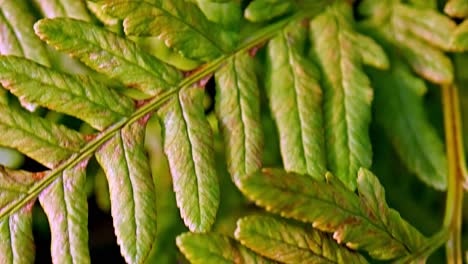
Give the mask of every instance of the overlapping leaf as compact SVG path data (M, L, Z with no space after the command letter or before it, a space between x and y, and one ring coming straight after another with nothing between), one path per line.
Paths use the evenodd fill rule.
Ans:
M275 263L258 255L231 239L225 236L213 233L207 234L202 234L186 233L177 237L177 245L189 261L194 264L248 264L260 264Z
M444 12L453 17L462 18L467 17L468 15L468 1L466 0L448 0L444 7Z
M244 15L247 20L254 22L258 22L267 21L274 18L288 13L294 11L296 4L294 0L255 0L250 2L245 11Z
M217 84L216 97L216 112L224 138L225 144L228 167L230 172L233 177L251 173L261 168L261 162L263 142L261 127L260 112L260 99L259 90L256 77L253 59L245 52L232 57L222 68L217 71L215 75Z
M427 89L423 81L412 74L406 65L399 61L395 58L392 62L392 69L388 72L372 71L371 78L372 82L375 87L376 101L376 105L375 109L377 121L384 127L385 132L396 149L403 163L422 180L426 183L438 189L445 189L447 168L444 146L441 140L425 115L422 95Z
M88 245L88 231L87 226L88 212L87 195L85 186L86 182L86 170L87 160L73 168L64 171L61 177L58 178L39 195L39 200L47 216L51 230L51 254L53 263L90 263L90 259Z
M25 0L4 0L1 2L0 13L0 30L1 34L0 41L0 54L22 56L35 61L44 65L49 66L50 64L49 58L43 42L35 35L32 27L35 20L29 9L29 3Z
M79 151L84 141L82 137L79 133L60 125L56 124L49 120L33 115L17 106L13 105L0 104L0 132L0 145L16 149L44 165L50 168L54 168L58 163L67 158L72 154Z
M207 18L209 20L223 27L227 31L232 31L232 34L236 34L240 29L242 13L241 7L241 3L237 1L226 1L222 2L214 0L196 0L197 3L200 9Z
M333 232L333 238L340 243L345 243L348 248L366 250L373 258L386 260L408 255L423 246L425 239L417 230L400 217L397 211L389 208L386 204L384 190L373 174L365 169L361 169L357 180L359 197L331 174L327 174L327 182L318 181L306 175L285 172L279 169L263 169L263 171L237 179L236 184L246 196L253 200L259 205L270 211L292 218L303 221L313 223L313 227L326 232Z
M200 232L205 232L209 230L215 219L219 203L219 188L214 161L214 155L211 129L204 115L203 102L203 89L195 88L185 88L180 91L177 98L174 98L159 111L164 124L164 149L169 161L177 203L185 223L191 231Z
M286 170L322 178L326 170L326 160L323 129L322 106L322 92L318 82L319 74L314 65L304 56L307 33L307 29L299 25L295 24L288 27L269 42L268 47L268 66L266 83L267 93L269 98L271 111L275 119L279 133L281 152L284 166Z
M337 2L311 21L311 37L314 47L314 53L317 58L323 73L323 94L324 128L327 158L329 169L351 189L356 187L357 170L361 167L370 168L372 160L372 151L368 131L371 115L371 105L373 94L369 81L362 69L361 60L365 58L364 62L374 62L367 57L376 55L380 57L385 56L382 52L375 53L363 52L364 48L355 47L356 38L366 39L365 45L372 45L378 50L378 46L371 40L354 32L351 26L352 16L350 7L346 4ZM375 61L386 61L380 58Z
M0 239L3 243L0 243L0 262L7 264L25 264L34 262L35 249L32 228L32 206L28 205L11 215L0 220ZM22 171L12 171L0 167L0 208L4 208L9 202L20 198L27 193L28 189L34 181L32 174Z
M136 1L122 0L116 1L109 1L105 8L107 12L116 17L124 19L124 27L127 35L148 36L157 36L164 41L166 45L177 50L188 58L206 62L232 50L237 41L237 34L225 30L217 24L210 22L196 6L183 0L160 1L152 4L147 1L141 0Z
M447 51L460 48L451 43L451 37L457 25L449 18L440 14L435 10L424 8L419 8L403 4L398 1L380 1L364 0L359 7L360 13L369 18L363 23L366 28L375 35L379 35L395 46L415 71L429 81L440 84L445 84L453 82L453 67L448 57L444 55L442 50Z
M96 158L104 170L108 180L111 203L111 210L117 242L125 259L129 263L144 263L148 257L149 253L155 242L156 234L156 201L153 181L144 147L145 119L126 126L107 142L102 147L96 154Z
M236 238L244 245L256 252L269 258L284 263L363 263L367 263L366 259L357 253L337 244L331 236L316 230L276 219L270 216L251 216L240 219L237 223L237 228L235 234Z
M82 119L97 129L101 130L114 123L126 116L130 115L134 107L133 102L129 99L119 95L104 85L86 77L67 75L39 65L31 61L16 57L0 57L0 83L14 94L22 101L41 105L50 109L70 115Z
M87 21L91 20L87 10L85 0L56 0L52 1L48 0L34 0L45 17L49 18L62 17L68 17L81 20Z
M451 40L453 45L457 47L461 50L468 50L468 20L464 20L457 28L452 36Z
M90 67L99 72L103 73L124 83L127 87L137 89L148 95L154 95L158 94L163 90L173 87L181 78L181 74L173 68L164 64L157 59L138 48L135 44L128 40L122 38L111 32L94 25L81 21L65 18L58 18L54 19L45 19L41 20L35 24L36 33L45 41L60 51L64 51L72 56L77 58Z

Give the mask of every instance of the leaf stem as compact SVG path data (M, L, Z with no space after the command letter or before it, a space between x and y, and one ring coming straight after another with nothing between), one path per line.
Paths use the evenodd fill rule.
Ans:
M139 108L128 118L124 118L114 124L99 134L96 138L89 142L77 153L73 155L47 174L43 179L39 181L30 188L27 193L0 209L0 221L13 214L32 201L46 188L61 175L64 170L70 169L89 157L126 125L130 124L151 113L159 108L176 94L183 88L192 86L215 71L221 66L230 58L241 52L246 52L251 49L262 44L274 36L287 25L294 21L299 21L305 18L315 16L324 9L327 5L334 1L317 1L317 5L312 5L310 9L300 11L271 25L265 27L259 30L241 42L240 47L228 54L226 54L208 63L199 70L190 76L182 80L175 88L169 89L151 100L150 102Z
M447 263L452 264L462 264L461 234L463 193L463 184L466 174L465 159L463 147L463 138L461 132L461 123L459 103L458 90L455 85L445 85L442 90L442 100L444 116L444 121L446 144L446 148L448 164L448 177L447 179L448 185L446 201L446 207L443 226L449 230L449 238L446 244Z

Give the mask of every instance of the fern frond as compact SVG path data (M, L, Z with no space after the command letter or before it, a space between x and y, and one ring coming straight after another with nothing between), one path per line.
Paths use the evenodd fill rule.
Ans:
M196 87L182 89L176 97L158 111L164 122L164 149L169 161L177 203L185 223L191 231L202 232L209 231L211 226L214 222L219 203L219 185L215 167L213 151L212 131L204 116L203 101L203 90Z
M81 20L86 21L90 21L91 19L86 6L85 0L58 0L54 1L42 0L32 0L36 3L44 17L50 18L63 17L67 17Z
M444 7L444 12L451 16L451 17L464 18L468 16L468 1L466 0L448 0Z
M279 16L287 14L295 10L296 4L294 0L255 0L250 2L245 11L244 15L246 19L252 22L260 22L267 21Z
M22 208L18 211L0 221L0 239L3 243L0 243L0 262L7 264L26 264L34 262L35 254L35 248L32 230L32 205L31 204ZM5 205L27 193L28 189L34 183L34 178L31 173L23 171L13 171L0 167L0 208L4 208Z
M355 190L357 173L360 167L370 168L372 161L372 151L368 132L371 116L371 105L373 94L369 81L362 68L361 61L363 57L360 52L363 50L356 48L353 44L358 33L352 29L352 16L350 6L344 3L337 2L311 21L311 38L314 48L314 53L319 63L323 73L322 81L324 97L323 98L324 128L328 166L330 170L350 188Z
M155 243L156 235L156 198L154 185L147 157L144 148L144 140L146 120L142 119L132 124L126 125L101 147L96 153L96 158L105 172L109 186L109 190L111 203L111 210L117 242L120 246L121 252L125 259L129 263L144 263L148 257L150 251Z
M87 195L85 187L86 181L86 169L87 161L84 161L72 169L63 171L63 176L58 178L39 195L39 201L49 221L49 225L51 229L51 254L53 263L90 263L88 243L88 212Z
M0 9L0 30L1 34L0 43L0 54L5 55L13 55L25 57L46 66L50 66L50 61L44 43L35 35L32 27L35 21L34 15L32 15L26 0L10 0L6 1L2 1Z
M78 59L97 72L103 73L122 82L129 88L136 89L148 95L156 95L169 88L174 87L181 78L181 74L175 69L159 61L139 48L133 43L111 32L94 25L84 22L67 18L57 18L53 19L45 19L41 20L35 24L35 31L44 41L58 50L65 52Z
M279 133L281 153L285 170L322 178L326 170L326 161L322 112L322 91L318 82L319 72L312 63L304 57L308 29L298 24L292 24L270 41L267 48L268 49L266 83L267 94L269 98L271 111L275 119Z
M216 114L223 134L225 145L227 162L230 173L234 177L251 173L261 168L261 160L263 144L263 139L260 116L260 98L259 89L255 73L254 62L247 52L243 52L236 55L229 59L226 64L215 73L217 86L216 93Z
M238 220L235 233L236 239L240 240L242 244L259 254L282 263L350 263L368 263L364 257L357 253L337 244L335 240L329 235L310 228L291 223L268 216L250 216Z
M77 76L61 73L45 67L23 58L9 56L7 57L0 57L0 83L18 97L22 102L37 104L59 112L74 116L83 120L98 130L102 130L110 125L131 114L134 109L134 104L130 99L117 94L115 91L92 79L84 76Z
M280 169L263 169L262 171L237 179L236 184L246 196L268 210L298 220L312 223L314 228L327 232L333 232L334 239L352 249L359 249L366 250L373 258L385 260L392 259L410 254L423 246L425 239L416 229L403 220L397 212L387 206L383 188L372 173L364 169L359 170L358 185L359 197L345 186L342 182L335 178L331 174L327 174L327 182L318 181L310 176L286 172Z
M374 36L378 36L384 39L398 49L404 58L414 71L429 81L439 84L445 84L453 82L453 66L450 60L443 52L458 48L451 43L451 38L456 28L456 24L449 18L440 14L434 10L411 7L398 1L378 1L366 0L361 3L359 7L360 13L368 18L361 26L368 28L365 32L370 32Z
M226 31L215 23L210 22L194 4L179 0L163 1L153 4L143 0L134 1L123 0L111 1L103 7L110 14L119 18L124 19L124 27L126 35L147 36L157 36L164 40L165 44L169 47L177 50L188 58L201 61L206 62L232 50L237 43L238 36L232 32Z
M16 105L12 105L0 104L0 132L0 145L16 149L44 165L50 168L54 168L62 161L66 159L79 150L84 144L84 139L82 135L75 131L46 119L36 116Z
M242 264L246 263L257 264L268 264L275 263L256 254L247 248L241 245L232 239L225 236L213 233L201 234L186 233L177 237L177 245L191 263L196 264L216 264L220 263L227 264Z

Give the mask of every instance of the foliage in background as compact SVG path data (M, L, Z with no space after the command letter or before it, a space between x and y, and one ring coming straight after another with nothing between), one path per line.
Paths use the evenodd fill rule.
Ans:
M49 221L53 263L90 263L93 257L95 235L88 227L91 211L90 201L112 217L113 231L122 256L127 263L174 263L178 261L194 263L365 263L384 260L400 263L443 262L439 248L447 242L446 258L449 263L461 263L462 223L468 216L462 212L463 188L466 176L461 121L468 117L467 67L468 22L459 22L468 15L468 1L368 0L359 1L331 0L86 0L0 0L0 131L0 263L34 263L35 257L33 227L44 228L44 216ZM445 210L442 190L447 193Z

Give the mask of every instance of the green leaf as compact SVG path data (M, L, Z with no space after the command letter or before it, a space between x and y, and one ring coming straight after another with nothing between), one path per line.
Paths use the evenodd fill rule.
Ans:
M132 124L126 126L109 140L96 154L96 159L102 167L106 174L108 183L111 203L111 209L116 237L121 250L122 255L128 263L144 263L154 245L156 236L156 204L155 189L148 161L144 147L144 136L146 120L142 119Z
M216 24L209 21L195 5L182 0L162 1L157 4L151 4L142 0L133 1L125 0L118 0L114 1L109 1L104 7L107 12L116 17L124 19L124 27L126 35L149 36L156 36L164 40L165 44L169 47L179 51L185 57L206 62L232 50L237 42L237 34L224 30Z
M169 162L177 203L186 226L193 232L204 232L209 231L211 226L214 222L219 203L219 186L216 172L211 128L204 115L203 100L203 90L197 87L185 88L180 91L177 98L174 98L159 111L164 123L164 149Z
M318 82L319 74L317 69L304 57L307 34L307 29L298 24L292 24L270 41L268 45L266 90L269 98L271 111L275 119L279 133L281 153L285 170L310 175L318 179L323 178L326 171L326 160L323 129L322 106L322 92Z
M450 38L456 28L456 23L448 17L441 14L436 10L424 9L412 7L402 4L394 5L393 15L394 13L394 24L400 26L397 30L402 31L407 30L416 36L430 44L444 50L450 50L451 47L450 42Z
M454 47L458 50L468 50L468 20L464 20L457 28L454 33L451 40L452 42L453 47Z
M225 236L213 233L205 234L184 233L184 234L178 236L176 241L178 246L187 259L194 264L242 264L246 263L253 264L260 264L275 263L256 254L232 239Z
M103 73L124 83L127 87L137 89L148 95L155 95L168 88L174 87L181 78L181 74L175 69L161 62L157 59L138 48L133 42L126 40L111 32L88 23L76 20L65 18L58 18L54 19L43 19L36 23L34 27L37 34L50 45L54 46L57 50L65 52L78 59L90 67L99 72Z
M396 47L414 71L429 81L439 84L447 84L453 82L453 67L449 58L442 52L460 48L453 45L451 38L456 28L456 24L449 18L440 14L435 10L424 8L420 8L403 4L398 1L383 1L375 2L372 0L364 0L361 4L359 8L360 13L368 17L361 25L365 30L373 36L384 39Z
M244 15L246 19L252 22L261 22L270 20L279 16L287 14L295 10L296 4L294 0L255 0L250 2L245 11Z
M88 212L87 195L85 186L86 182L86 169L87 161L84 161L72 169L64 170L62 176L58 178L39 195L39 201L47 216L51 230L51 254L53 263L90 263L88 243Z
M90 21L91 19L87 11L86 4L84 0L34 0L40 10L45 17L49 18L62 17L67 17L86 21Z
M6 264L23 264L34 263L35 253L35 246L32 231L32 214L30 208L23 208L14 214L0 221L0 238L2 242L0 245L0 262Z
M397 211L389 208L386 204L384 190L374 175L365 169L361 169L357 180L359 197L331 174L327 174L327 182L318 181L309 176L292 173L287 173L280 169L263 169L262 172L249 175L237 180L236 184L246 196L268 210L286 217L312 223L314 228L327 232L333 232L333 238L340 243L345 243L348 248L367 251L372 258L387 260L411 254L424 244L425 238L413 227L400 217Z
M319 61L323 74L323 103L326 150L329 169L351 189L355 189L357 172L360 167L370 168L372 161L372 151L368 131L371 115L371 105L373 94L369 81L362 69L361 61L363 57L360 49L353 45L355 41L350 36L358 34L351 28L349 19L351 10L347 4L338 3L327 8L322 14L317 16L311 23L311 38L313 42L315 55Z
M353 45L356 49L356 51L360 54L362 59L362 63L373 67L379 69L385 70L389 68L390 64L386 55L382 48L376 43L373 39L361 34L349 34L348 36Z
M416 77L411 73L408 67L396 59L392 61L392 70L387 72L377 71L371 71L371 80L376 89L375 93L376 105L375 109L377 122L384 127L385 132L395 148L403 163L425 183L437 189L442 190L446 188L446 180L447 166L443 143L430 123L425 113L423 100L421 91L423 92L427 89L423 80Z
M223 135L225 144L228 167L231 174L234 178L240 175L249 174L261 168L261 162L263 143L262 127L260 117L260 95L255 70L254 61L246 51L230 58L226 64L215 73L216 81L216 113Z
M214 0L196 0L197 3L200 9L209 20L215 23L220 25L228 31L232 31L234 35L239 31L241 22L242 15L241 4L239 1L229 1L221 2Z
M42 66L26 59L15 57L0 57L0 83L23 101L40 105L56 111L64 113L82 119L98 130L102 130L110 125L131 114L134 108L133 102L129 99L119 95L107 87L87 77L64 74Z
M32 27L35 21L35 19L29 8L29 1L21 0L3 0L0 9L0 30L1 34L0 43L0 54L22 56L47 66L51 66L48 55L44 45L36 35L35 35Z
M453 17L462 18L467 17L468 15L468 1L466 0L448 0L444 7L444 12Z
M0 132L0 145L16 149L49 168L53 168L74 153L79 151L84 141L82 137L79 133L60 125L56 124L49 120L39 117L28 112L15 105L8 105L0 104Z
M200 62L186 58L179 53L166 46L163 40L153 36L145 37L136 37L134 36L130 38L136 42L139 46L152 55L161 60L181 70L186 71L194 70L196 68L200 65Z
M34 262L35 250L34 240L32 230L32 204L29 204L10 216L5 218L0 221L0 246L0 262L7 264L25 264ZM0 208L4 208L5 205L23 195L26 194L34 179L31 173L20 171L13 171L0 167Z
M236 238L244 245L251 249L255 252L282 263L367 263L366 259L357 253L351 251L345 247L337 244L331 236L311 228L306 228L300 225L288 223L270 216L250 216L238 220L235 234Z

